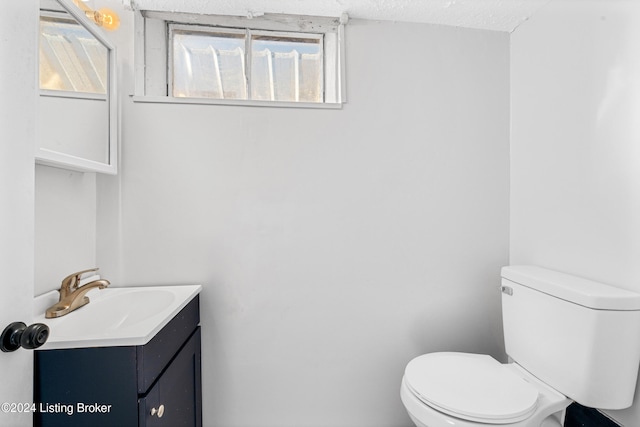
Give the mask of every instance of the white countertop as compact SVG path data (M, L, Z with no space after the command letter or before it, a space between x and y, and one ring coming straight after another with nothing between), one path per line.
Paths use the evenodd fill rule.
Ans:
M35 298L34 307L35 311L34 322L49 325L50 335L46 343L39 350L116 346L145 345L202 290L200 285L179 286L127 287L120 288L110 287L102 290L96 289L90 291L86 294L90 299L90 303L62 317L50 319L45 318L45 310L59 300L59 291L52 291Z

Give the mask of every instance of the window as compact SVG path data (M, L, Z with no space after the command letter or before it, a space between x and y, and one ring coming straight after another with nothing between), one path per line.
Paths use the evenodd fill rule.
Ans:
M40 89L106 94L107 80L107 49L91 34L73 19L63 15L59 16L51 12L42 14L40 21Z
M172 60L170 70L172 93L173 97L207 97L219 99L244 99L299 102L323 102L323 37L319 35L269 32L238 31L218 29L206 31L178 25L171 25L170 30Z
M146 96L164 96L178 100L207 99L225 103L248 102L252 105L279 103L312 104L338 104L343 101L342 54L342 22L337 18L294 17L286 15L266 15L256 18L226 17L143 11L136 20L144 27L144 42L138 42L138 46L144 46L144 54L136 53L136 69L137 81L136 94ZM167 70L163 76L158 70Z

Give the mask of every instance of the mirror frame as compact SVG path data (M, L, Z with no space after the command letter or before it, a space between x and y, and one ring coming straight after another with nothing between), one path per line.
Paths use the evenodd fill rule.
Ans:
M116 48L105 36L95 23L86 16L83 11L74 5L71 0L54 0L80 24L108 49L108 88L107 92L108 112L108 125L109 163L104 163L87 159L57 151L40 147L40 141L38 137L36 144L35 157L36 164L51 166L83 172L94 172L117 175L119 130L118 121L118 96L116 78ZM38 129L39 134L45 133L43 129Z

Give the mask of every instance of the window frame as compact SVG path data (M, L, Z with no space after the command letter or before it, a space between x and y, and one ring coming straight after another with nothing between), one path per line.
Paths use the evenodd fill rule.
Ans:
M344 61L344 27L348 19L345 14L342 18L316 17L276 14L267 14L256 17L246 17L211 15L199 15L184 13L141 10L135 10L135 32L136 36L134 48L135 68L135 92L133 98L134 102L144 102L180 104L199 104L311 108L340 108L346 100ZM322 102L287 101L267 100L173 97L172 69L173 65L172 48L172 31L178 29L199 32L229 32L236 31L242 34L277 36L300 38L308 37L321 40L323 59ZM245 38L245 72L250 80L250 64L246 63L249 50L246 45L251 42L251 38ZM250 83L247 88L250 97Z
M322 58L322 74L320 84L321 100L315 102L320 104L325 103L326 74L324 44L324 33L314 33L292 32L265 30L257 30L249 28L237 28L217 26L210 26L187 24L171 22L168 25L167 56L167 95L173 98L183 98L174 96L174 84L175 76L173 71L174 63L174 53L173 44L175 31L185 31L207 35L208 34L229 34L244 35L244 74L246 99L242 100L253 101L282 102L274 99L268 100L260 100L252 98L253 48L253 44L254 36L281 37L293 39L304 39L318 41ZM211 98L214 99L227 99L225 98ZM302 102L297 100L292 102Z

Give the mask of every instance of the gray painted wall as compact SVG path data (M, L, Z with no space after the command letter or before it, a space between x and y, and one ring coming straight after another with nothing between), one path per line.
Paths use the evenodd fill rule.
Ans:
M123 77L121 174L117 177L98 177L98 261L106 276L119 285L202 283L203 363L206 426L368 426L407 426L411 424L398 396L404 365L413 357L429 351L460 350L503 355L499 308L499 269L508 259L508 63L508 34L428 25L351 21L347 27L347 73L349 101L342 110L313 110L134 103L126 94L131 93L133 30L126 21L116 37L125 40L119 48Z
M35 296L60 287L61 280L69 274L98 266L96 258L96 174L76 172L37 164L35 168Z
M122 10L122 28L112 36L118 47L122 118L122 158L120 174L116 177L85 175L38 166L36 255L50 264L38 263L38 293L57 288L60 276L50 270L56 261L86 263L94 256L103 273L116 286L180 283L202 283L203 358L205 426L407 426L411 425L399 398L399 384L406 362L424 352L444 350L483 352L503 357L499 309L499 268L508 261L508 216L509 36L501 33L428 25L351 21L347 27L348 102L342 110L311 110L133 103L128 95L132 93L132 15ZM75 248L86 251L83 259L75 252L51 251L61 230L88 234ZM61 207L72 206L70 221Z

